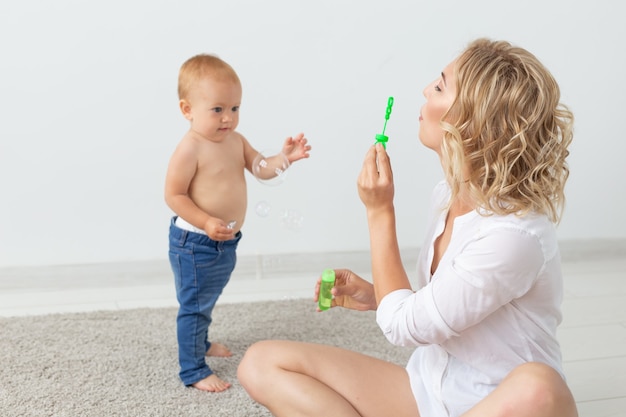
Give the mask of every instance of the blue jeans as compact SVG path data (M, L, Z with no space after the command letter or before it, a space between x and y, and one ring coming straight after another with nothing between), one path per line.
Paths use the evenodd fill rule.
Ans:
M176 217L171 220L169 232L169 259L174 274L177 298L179 305L177 320L177 335L179 352L180 378L185 385L190 385L207 377L213 373L206 363L205 356L211 345L208 336L208 328L212 320L211 315L216 302L229 280L236 263L236 249L242 233L238 232L234 239L227 241L214 241L205 235L181 229L174 224Z

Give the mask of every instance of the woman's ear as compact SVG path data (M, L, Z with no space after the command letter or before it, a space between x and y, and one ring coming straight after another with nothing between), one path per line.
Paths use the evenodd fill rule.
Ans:
M186 101L188 100L182 99L179 101L179 105L181 112L186 119L190 121L192 120L191 106L189 102Z

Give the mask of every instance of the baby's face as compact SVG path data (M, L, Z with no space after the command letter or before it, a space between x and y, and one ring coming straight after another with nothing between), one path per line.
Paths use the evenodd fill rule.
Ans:
M239 110L242 94L242 89L240 83L229 80L217 80L210 78L205 78L197 82L195 88L191 91L187 100L180 101L184 116L191 122L191 129L211 141L220 142L236 129L239 121ZM183 101L189 106L185 112Z

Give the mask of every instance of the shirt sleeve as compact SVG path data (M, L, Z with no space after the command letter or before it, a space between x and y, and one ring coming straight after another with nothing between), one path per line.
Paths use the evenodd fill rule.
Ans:
M544 264L543 252L539 240L531 234L515 228L498 227L471 241L450 260L445 255L430 283L416 292L409 290L397 290L386 295L381 301L377 310L377 322L384 334L391 343L404 346L413 345L439 344L452 337L459 335L463 330L476 324L504 305L525 294L533 285Z

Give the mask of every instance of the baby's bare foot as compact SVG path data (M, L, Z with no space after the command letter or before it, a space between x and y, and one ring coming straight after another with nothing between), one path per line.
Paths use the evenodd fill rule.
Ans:
M191 385L200 390L211 392L220 392L225 390L229 388L231 384L227 382L222 380L214 374L212 374L206 378L195 383Z
M232 354L230 350L224 345L220 343L217 343L213 342L208 350L205 355L207 356L222 357L228 357L232 356Z

